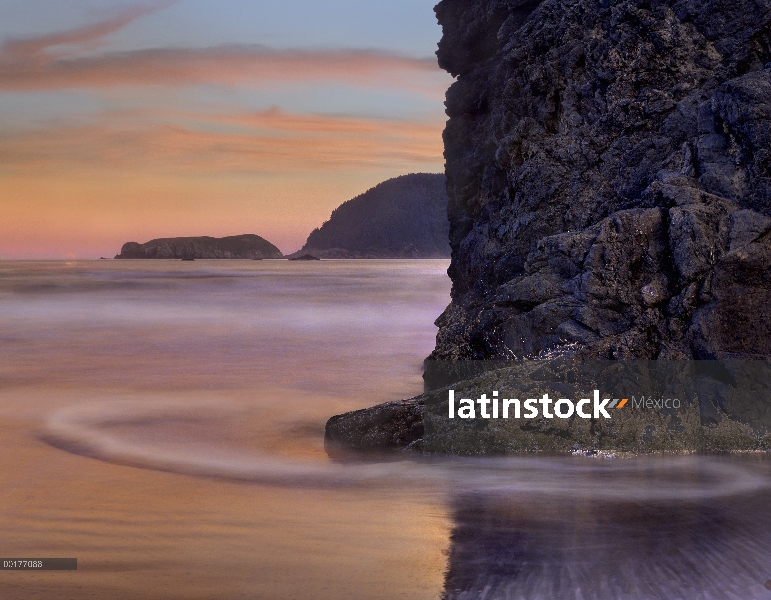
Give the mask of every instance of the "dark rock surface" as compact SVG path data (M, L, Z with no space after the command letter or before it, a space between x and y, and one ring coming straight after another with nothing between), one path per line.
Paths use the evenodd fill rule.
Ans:
M386 181L344 203L332 212L330 219L310 234L303 248L290 256L297 256L308 253L323 258L450 258L450 247L448 241L449 223L447 217L447 197L444 174L407 174Z
M282 252L275 246L259 236L251 234L217 238L205 236L199 237L186 237L154 239L143 244L128 241L121 249L121 253L115 256L116 259L261 259L269 258L274 259L284 258Z
M444 32L437 54L441 66L458 78L446 94L448 122L444 135L450 225L452 302L436 322L439 328L433 359L536 358L564 352L599 359L771 359L771 0L601 0L442 0L435 9Z
M563 346L580 345L602 358L746 358L771 356L771 73L771 0L742 0L730 3L701 0L659 1L489 1L443 0L435 9L445 32L438 53L440 64L459 79L447 92L448 124L444 134L452 244L452 303L440 318L435 358L500 358L534 356Z
M287 260L294 261L315 261L322 260L318 257L314 256L310 254L304 254L300 256L290 256Z
M406 400L390 402L370 408L350 412L332 417L326 424L325 445L327 452L333 456L352 451L379 451L410 447L417 450L424 433L423 422L423 405L418 397Z

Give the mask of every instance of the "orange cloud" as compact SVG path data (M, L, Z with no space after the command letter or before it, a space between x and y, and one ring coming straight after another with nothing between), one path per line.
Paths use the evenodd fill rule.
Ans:
M203 120L197 128L171 124L158 126L121 124L52 127L44 130L0 133L0 160L6 167L35 170L79 166L185 170L269 172L300 172L312 170L385 168L396 167L411 170L422 167L441 168L443 147L441 137L442 123L416 123L400 121L385 121L316 115L294 115L274 109L248 115L214 117L200 116Z
M260 45L232 45L199 49L183 48L162 48L108 53L97 56L82 56L82 49L97 46L103 37L118 30L139 17L161 7L157 4L149 8L136 8L110 20L86 27L44 36L6 41L0 48L0 91L103 87L121 85L180 85L200 83L234 84L273 81L336 81L376 87L399 87L416 90L443 90L449 81L448 76L438 68L436 58L414 58L391 52L370 50L276 50Z

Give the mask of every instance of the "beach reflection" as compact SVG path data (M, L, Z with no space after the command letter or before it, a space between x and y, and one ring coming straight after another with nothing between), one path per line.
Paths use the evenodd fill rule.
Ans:
M493 598L564 599L742 599L771 597L765 584L771 577L771 516L769 512L769 462L765 459L692 457L684 461L670 457L633 459L632 465L621 466L628 489L624 497L603 493L603 480L615 469L603 465L583 470L584 493L595 485L594 493L572 494L558 483L559 493L548 494L542 482L534 493L520 491L467 492L453 497L453 526L444 597L448 599ZM550 473L556 485L562 472L577 467L568 459Z

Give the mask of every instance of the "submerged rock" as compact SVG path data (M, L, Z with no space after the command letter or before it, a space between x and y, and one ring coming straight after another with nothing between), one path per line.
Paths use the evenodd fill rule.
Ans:
M289 257L288 260L293 261L313 261L322 260L318 257L314 256L310 254L302 254L304 255L293 257Z
M436 378L436 370L452 371L460 366L468 367L465 377L405 401L377 406L334 417L327 424L326 444L338 452L345 448L359 451L395 449L410 447L432 453L474 455L519 452L585 453L706 452L771 450L771 364L767 361L585 361L573 354L554 359L526 361L480 361L427 364L426 381ZM592 392L597 388L599 398L617 399L603 404L605 416L593 409ZM468 406L467 398L478 410L471 418L462 418L458 406ZM538 410L541 398L551 397L552 414ZM587 398L582 418L575 407L579 398ZM558 415L555 402L557 398L571 400L569 411L562 400ZM503 398L519 398L503 412ZM486 417L481 414L480 399L485 393ZM453 389L453 409L449 409L449 389ZM491 409L494 390L496 409ZM525 414L536 406L535 415ZM529 407L524 401L534 399Z

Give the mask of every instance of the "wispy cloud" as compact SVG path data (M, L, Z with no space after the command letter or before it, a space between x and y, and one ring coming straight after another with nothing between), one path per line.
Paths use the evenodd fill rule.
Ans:
M57 46L75 46L81 49L90 49L100 46L104 37L121 29L141 17L147 15L174 4L174 1L165 1L142 6L136 6L128 8L112 18L93 24L82 27L40 36L16 39L7 39L0 47L0 63L7 68L15 66L19 69L49 63L57 57L69 53L62 49L56 50ZM74 52L72 48L68 52Z
M109 52L96 56L83 52L98 46L105 37L160 6L156 4L127 11L115 18L82 28L32 38L7 40L0 47L0 90L31 90L100 87L122 85L180 85L200 83L238 84L277 81L308 81L331 80L359 85L416 89L446 86L447 76L438 67L435 58L416 58L379 50L278 50L259 45L233 45L204 48L160 48L123 52Z
M96 24L57 33L0 42L0 102L9 107L0 121L0 179L4 213L0 223L0 256L59 256L76 248L96 257L118 247L125 239L197 234L224 235L241 231L250 223L287 251L296 249L337 204L388 177L411 171L441 171L443 160L441 99L451 78L439 69L434 58L420 58L379 50L306 49L280 50L258 45L234 45L210 47L163 47L117 53L112 34L164 5L157 3L131 9ZM249 112L255 104L279 103L310 115L275 109ZM317 114L348 110L348 115ZM214 83L217 89L191 88ZM30 107L19 108L31 97ZM132 38L126 30L120 39Z
M174 124L155 125L119 123L53 127L43 130L0 133L0 160L7 168L40 169L82 167L159 168L177 170L301 172L312 170L349 170L390 167L412 170L421 167L442 165L441 123L421 123L316 115L295 115L272 109L259 113L217 117L201 116L197 127ZM188 121L192 115L182 115Z

